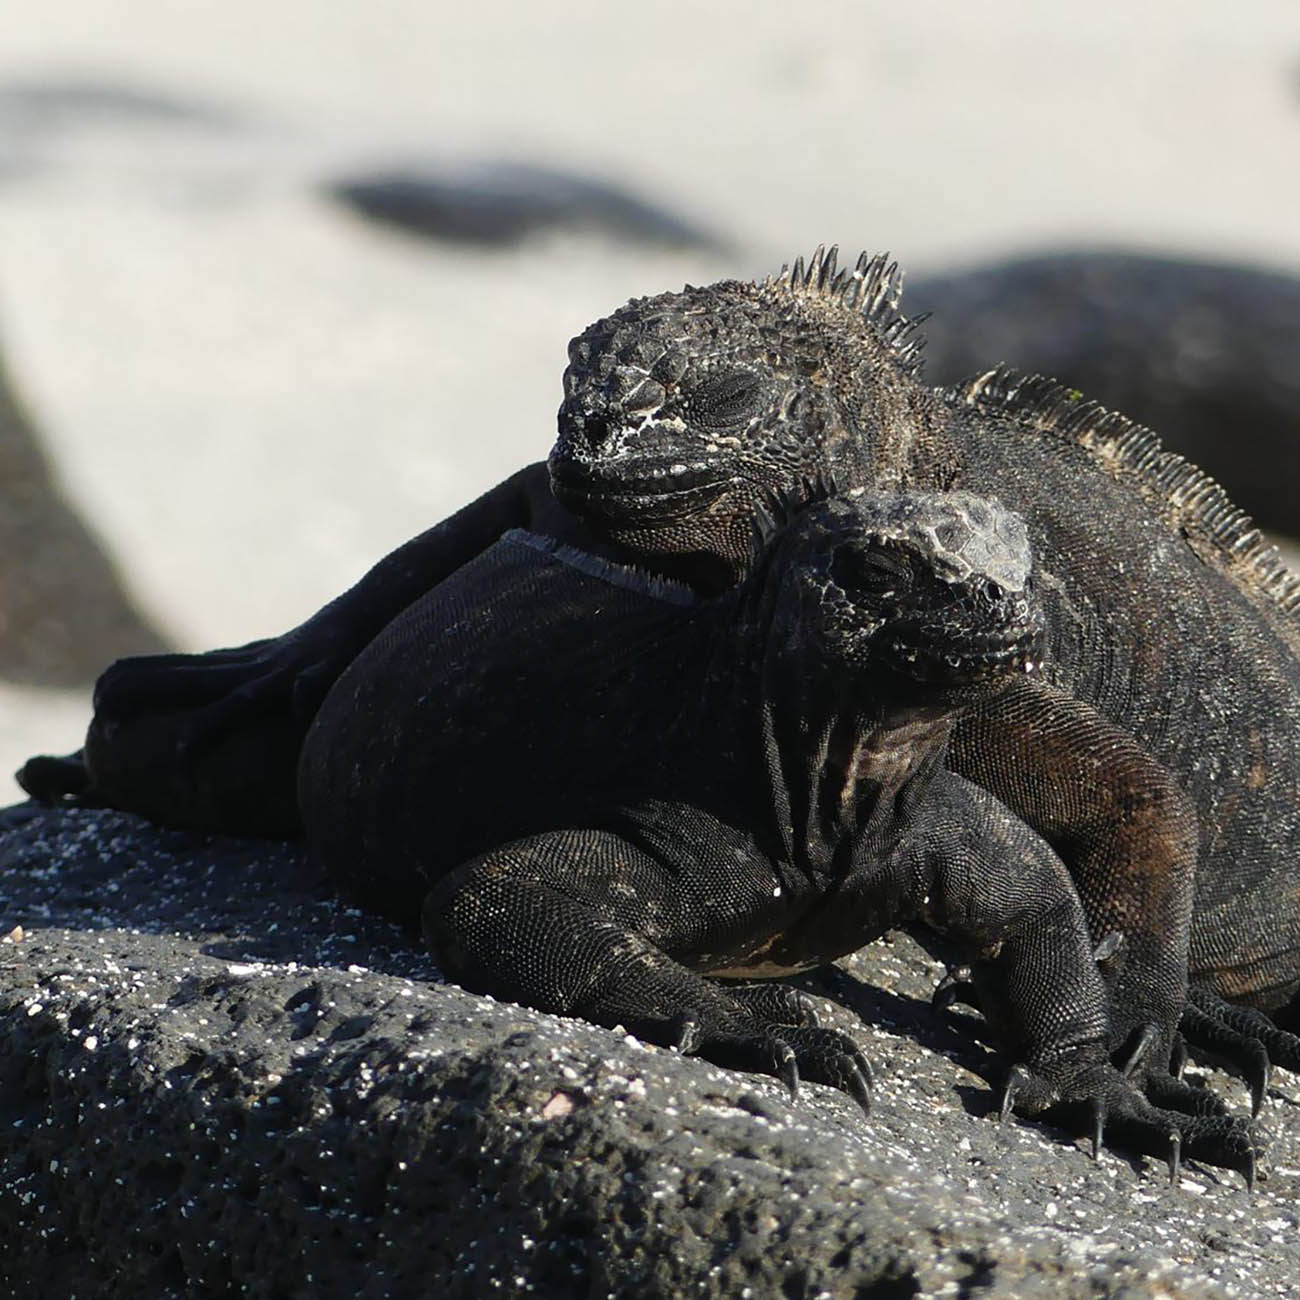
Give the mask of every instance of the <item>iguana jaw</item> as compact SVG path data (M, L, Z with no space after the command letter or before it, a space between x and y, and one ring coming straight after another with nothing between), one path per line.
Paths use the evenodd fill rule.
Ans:
M548 462L553 493L560 505L595 524L630 525L680 519L698 513L722 497L735 482L734 477L719 471L718 466L676 459L666 464L662 457L626 456L599 463L599 467L567 457L557 448Z
M919 683L960 688L1010 682L1019 676L1041 673L1045 650L1045 638L1042 620L1027 625L1009 628L982 636L969 636L963 640L951 632L941 638L934 635L935 629L891 629L893 635L876 649L875 657L893 671Z

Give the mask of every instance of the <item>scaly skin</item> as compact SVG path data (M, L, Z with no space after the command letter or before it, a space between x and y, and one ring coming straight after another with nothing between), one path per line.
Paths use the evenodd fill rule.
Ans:
M834 473L838 482L926 488L961 486L998 497L1025 516L1040 568L1052 655L1047 680L1012 691L962 723L953 742L952 767L993 791L1063 852L1098 940L1122 938L1108 963L1117 1052L1146 1047L1140 1069L1161 1081L1182 1009L1188 965L1202 990L1270 1009L1287 1008L1300 988L1300 907L1288 906L1291 848L1300 832L1300 632L1296 584L1212 482L1160 449L1151 435L1053 385L995 372L949 391L922 384L890 267L862 258L851 274L821 256L759 286L732 282L634 302L574 340L551 468L557 499L613 540L649 555L705 541L713 559L743 572L739 525L764 491L808 473ZM1299 1065L1296 1041L1285 1034L1273 1049Z
M1040 670L1041 627L1022 522L981 497L861 493L812 505L769 540L743 584L708 600L532 535L512 532L389 624L331 689L307 737L299 770L300 804L313 854L363 901L407 920L419 911L440 966L465 986L695 1049L722 1064L832 1082L867 1102L866 1062L839 1034L764 1020L754 1000L710 979L772 976L824 963L905 922L929 923L971 948L982 997L1017 1062L1007 1100L1025 1113L1064 1107L1067 1123L1109 1122L1127 1144L1165 1156L1181 1151L1249 1170L1254 1150L1247 1125L1153 1107L1108 1061L1108 1003L1079 901L1058 856L991 794L942 767L947 738L960 714Z

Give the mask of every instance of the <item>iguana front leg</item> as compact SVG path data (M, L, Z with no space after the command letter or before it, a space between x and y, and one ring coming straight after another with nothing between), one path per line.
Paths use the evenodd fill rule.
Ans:
M710 917L720 918L719 929L741 929L749 901L739 880L736 898L699 888L624 839L602 830L550 832L514 842L460 867L430 890L423 911L423 931L441 968L451 978L476 991L610 1027L621 1026L645 1040L699 1054L723 1066L780 1076L794 1092L801 1077L841 1088L869 1108L871 1069L858 1047L845 1035L807 1023L783 1024L789 1001L722 986L691 969L685 961L702 958L710 938L725 945L725 933L710 934Z
M1135 1047L1145 1048L1133 1071L1140 1077L1164 1071L1186 997L1188 949L1197 855L1197 820L1194 807L1171 774L1130 737L1099 714L1096 709L1041 682L1025 681L969 713L958 725L948 756L951 768L991 791L1052 845L1067 866L1082 904L1112 997L1111 1050L1128 1056Z
M1169 1159L1174 1177L1182 1155L1241 1170L1252 1180L1257 1150L1248 1125L1222 1116L1154 1106L1109 1062L1110 1000L1096 964L1086 919L1063 863L1037 834L985 789L948 771L937 782L907 852L920 862L927 887L923 919L967 945L974 954L971 969L980 1005L1020 1061L1009 1076L1003 1107L1031 1114L1046 1110L1069 1127L1091 1131L1095 1149L1103 1138Z

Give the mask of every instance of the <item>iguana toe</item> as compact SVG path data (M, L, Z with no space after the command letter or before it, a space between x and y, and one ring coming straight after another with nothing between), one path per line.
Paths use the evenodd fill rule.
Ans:
M728 992L755 1018L774 1027L819 1027L819 1018L814 1001L804 993L787 985L768 982L728 987Z
M1127 1059L1120 1071L1126 1079L1132 1079L1136 1076L1140 1077L1148 1058L1159 1048L1162 1037L1158 1026L1149 1023L1143 1025L1135 1037L1135 1041Z
M1276 1064L1293 1071L1300 1071L1300 1037L1280 1028L1264 1014L1251 1008L1232 1005L1206 990L1192 988L1180 1024L1181 1032L1187 1043L1223 1061L1243 1075L1250 1089L1253 1116L1258 1115L1268 1088L1272 1066Z
M1142 1091L1149 1101L1162 1108L1179 1111L1188 1115L1223 1116L1229 1113L1226 1103L1212 1090L1203 1086L1196 1086L1168 1073L1154 1072L1147 1075L1142 1084Z

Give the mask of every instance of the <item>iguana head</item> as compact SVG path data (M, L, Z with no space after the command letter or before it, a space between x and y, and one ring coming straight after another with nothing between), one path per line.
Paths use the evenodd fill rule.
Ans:
M864 682L871 693L905 710L918 705L946 708L1000 691L1018 676L1040 671L1045 650L1044 620L1034 594L1029 543L1023 519L994 501L968 493L887 493L859 490L812 505L801 513L775 543L776 553L764 561L784 588L778 599L774 636L796 645L801 635L816 637L818 658L844 680Z
M880 425L915 386L916 346L907 339L912 323L895 314L901 280L896 265L862 255L853 270L837 270L834 249L758 284L734 281L636 300L594 324L570 344L557 441L549 461L556 499L600 533L700 582L730 583L744 568L754 510L771 494L828 471L851 476L858 463L869 463Z

